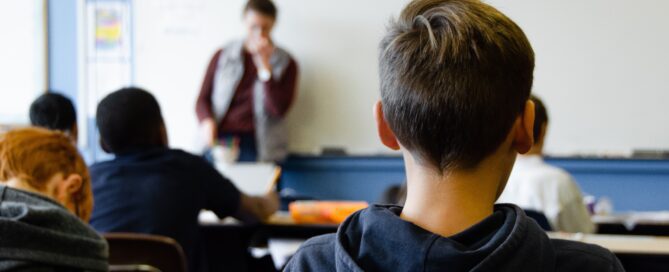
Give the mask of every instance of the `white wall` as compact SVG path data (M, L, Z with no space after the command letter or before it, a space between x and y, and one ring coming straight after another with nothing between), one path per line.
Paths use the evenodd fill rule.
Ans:
M239 34L239 12L233 14L232 10L241 10L241 1L167 0L144 0L133 2L134 14L135 62L135 82L140 86L152 91L161 105L172 146L194 151L198 127L194 109L195 102L209 59L217 47L225 41Z
M46 47L44 27L43 28L44 18L43 0L2 0L0 11L0 32L2 36L2 42L0 42L0 124L19 124L24 125L29 123L28 113L30 105L34 98L46 90L46 59L45 55Z
M365 0L311 1L289 0L279 2L283 10L281 26L275 36L286 45L300 60L301 76L301 88L296 105L289 118L291 130L291 149L300 152L320 152L322 147L344 147L351 153L370 153L389 152L377 139L372 112L373 103L380 98L377 70L377 48L386 24L393 15L398 13L408 0Z
M636 148L669 148L669 115L664 109L668 102L669 65L669 17L664 14L669 8L669 0L601 0L579 1L494 0L489 2L506 13L524 29L533 45L536 53L535 90L546 102L552 120L546 148L552 153L624 153ZM397 15L407 0L310 0L277 0L280 12L274 39L294 54L300 66L300 87L297 100L288 117L291 130L291 150L298 152L317 152L324 146L342 146L353 154L387 152L376 140L371 108L378 95L376 59L378 42L391 15ZM194 112L194 104L207 63L215 49L226 41L242 35L241 16L242 0L135 0L136 81L156 94L162 105L173 146L195 150L197 124Z
M376 72L376 48L386 23L393 13L398 13L407 0L355 0L321 1L278 0L279 18L274 34L276 42L290 51L296 57L300 69L298 97L288 117L291 134L290 148L296 152L319 152L322 146L344 147L351 151L359 153L371 153L385 150L377 141L373 127L372 106L378 97L378 82ZM136 82L154 92L162 105L172 146L195 150L197 123L194 111L194 105L207 64L214 51L225 42L243 35L241 12L245 0L220 1L214 0L144 0L135 2Z
M665 15L669 7L669 1L659 0L640 0L636 1L616 0L562 1L496 0L490 2L511 17L524 29L536 52L535 90L546 102L552 120L547 140L548 151L552 153L587 153L592 154L627 153L633 149L646 148L669 149L669 91L669 16Z

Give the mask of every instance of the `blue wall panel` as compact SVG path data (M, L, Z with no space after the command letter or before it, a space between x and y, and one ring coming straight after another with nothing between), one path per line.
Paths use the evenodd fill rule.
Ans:
M78 50L77 37L77 5L76 0L63 0L53 1L48 1L48 21L49 83L49 88L62 93L71 98L76 108L80 108L77 104L78 84L78 79L77 54Z
M312 197L323 200L364 200L370 202L376 202L380 197L385 189L392 185L403 183L406 178L402 159L398 157L297 157L293 156L287 160L283 166L284 174L282 178L281 188L290 188L300 195Z
M669 164L668 160L645 160L595 159L548 159L549 163L565 169L572 174L584 193L599 197L606 196L612 200L616 211L636 210L640 211L649 210L669 210Z
M379 157L367 156L363 157L311 156L292 156L285 163L281 188L289 188L299 195L325 200L364 200L371 203L377 201L388 186L401 183L406 179L402 157ZM555 158L546 160L552 164L565 169L572 174L584 192L599 197L606 196L612 200L616 211L640 210L669 210L669 160L625 160L603 159Z

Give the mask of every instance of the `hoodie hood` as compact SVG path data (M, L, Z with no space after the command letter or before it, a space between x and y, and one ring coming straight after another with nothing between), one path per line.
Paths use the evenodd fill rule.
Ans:
M446 267L455 271L516 271L520 268L529 271L553 271L555 266L555 254L550 240L540 227L519 208L513 205L501 204L496 206L492 215L461 233L448 237L444 237L430 232L400 218L402 207L374 205L351 216L341 226L336 235L335 254L337 271L441 271Z
M14 189L0 185L0 270L33 265L63 267L91 271L107 271L108 246L104 239L91 228L56 202L46 197L32 193Z

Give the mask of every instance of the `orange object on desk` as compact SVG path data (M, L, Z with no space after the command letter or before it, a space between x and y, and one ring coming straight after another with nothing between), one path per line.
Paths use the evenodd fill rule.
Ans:
M357 211L368 207L368 203L361 201L296 201L289 204L289 211L291 216L295 223L302 224L340 224L350 215Z

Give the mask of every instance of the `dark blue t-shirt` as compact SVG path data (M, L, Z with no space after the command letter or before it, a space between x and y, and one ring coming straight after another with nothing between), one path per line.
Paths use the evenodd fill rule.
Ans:
M180 243L189 260L191 268L200 255L199 250L198 215L201 209L213 210L220 218L232 215L240 208L240 192L232 183L201 158L183 151L164 148L151 148L117 155L115 159L95 164L90 167L95 203L90 223L98 232L133 232L163 235L173 238Z

